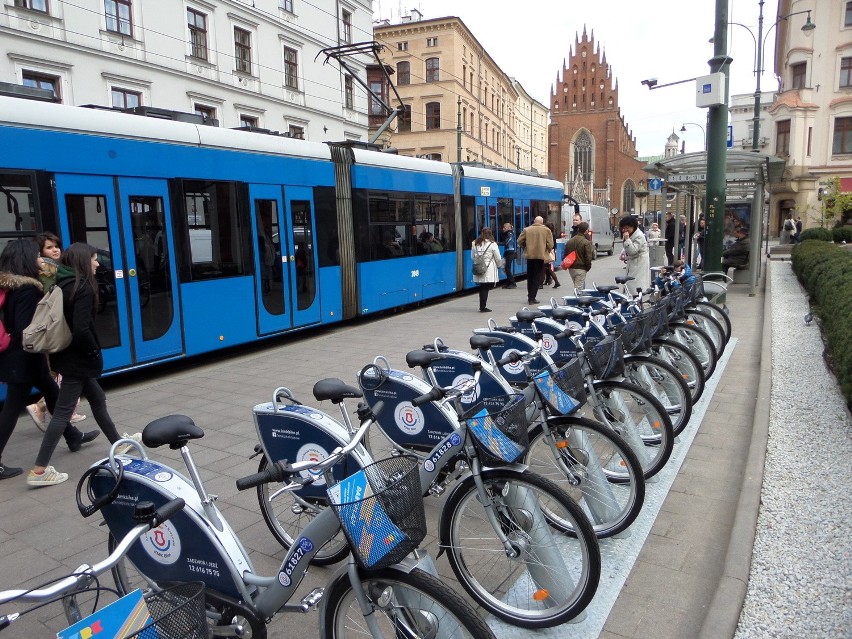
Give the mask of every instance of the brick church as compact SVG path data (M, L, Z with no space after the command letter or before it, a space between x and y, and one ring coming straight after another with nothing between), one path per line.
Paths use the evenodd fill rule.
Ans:
M634 193L646 175L642 170L643 164L637 158L636 143L621 113L618 102L618 84L613 78L611 70L594 39L594 33L589 37L584 26L582 37L577 37L553 89L550 96L551 122L549 129L549 172L566 184L566 192L581 201L619 209L613 218L620 217L638 206L634 201Z

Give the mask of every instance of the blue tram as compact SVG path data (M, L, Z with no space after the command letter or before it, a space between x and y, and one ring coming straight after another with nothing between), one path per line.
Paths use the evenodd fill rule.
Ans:
M0 249L8 240L50 229L67 244L81 240L98 248L101 266L97 275L101 297L97 322L108 374L247 343L299 329L343 320L446 295L471 286L470 243L484 225L492 226L499 241L503 222L511 222L519 232L536 214L558 221L563 192L561 182L509 171L410 158L333 143L326 144L122 113L0 97Z

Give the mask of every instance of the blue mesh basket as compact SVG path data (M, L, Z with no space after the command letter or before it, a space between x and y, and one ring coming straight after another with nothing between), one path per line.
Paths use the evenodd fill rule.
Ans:
M624 369L624 355L620 340L616 336L608 335L602 338L587 338L584 344L584 351L596 379L605 379L621 375Z
M397 563L420 545L426 534L426 520L417 458L410 455L402 455L375 462L327 489L329 500L340 521L354 555L359 564L366 569L381 569Z
M464 414L463 418L473 438L482 465L493 467L515 462L525 453L529 445L528 426L524 396L520 394L512 394L485 398Z
M554 373L546 368L537 373L532 379L551 411L555 414L566 415L575 411L587 401L584 376L580 359L575 357L562 364Z

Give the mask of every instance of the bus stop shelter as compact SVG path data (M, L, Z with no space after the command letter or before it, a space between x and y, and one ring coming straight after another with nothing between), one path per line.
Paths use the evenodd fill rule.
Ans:
M726 198L725 215L726 233L724 241L733 236L734 228L747 228L750 245L748 266L734 271L735 282L750 283L752 294L756 289L761 273L762 261L760 257L768 240L768 221L764 202L767 187L780 181L785 167L785 159L760 153L734 150L726 152ZM650 176L662 178L664 187L673 186L690 191L703 200L706 186L707 158L706 152L677 155L648 165L644 169Z

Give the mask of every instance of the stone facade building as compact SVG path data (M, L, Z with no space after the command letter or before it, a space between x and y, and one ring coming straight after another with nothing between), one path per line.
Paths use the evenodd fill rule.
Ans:
M636 142L621 113L618 101L618 87L606 58L595 42L593 32L590 38L584 27L582 36L577 36L550 96L551 123L549 129L549 154L548 165L551 173L566 183L566 191L578 199L618 210L618 215L636 208L634 193L645 176L642 163L637 159Z

